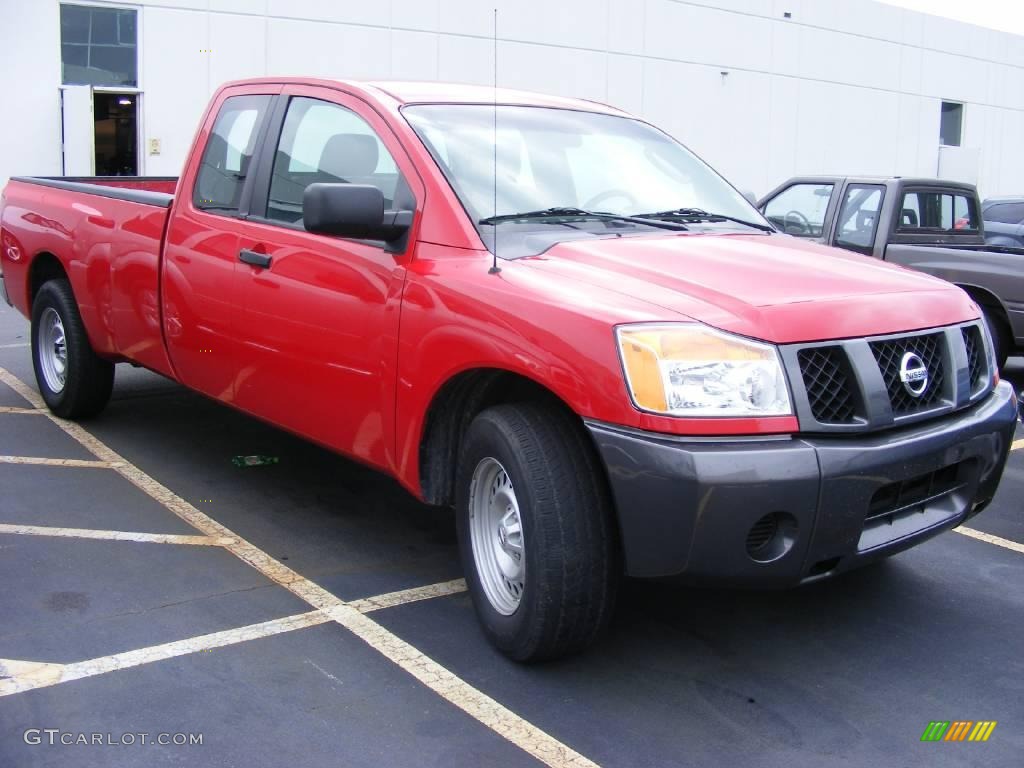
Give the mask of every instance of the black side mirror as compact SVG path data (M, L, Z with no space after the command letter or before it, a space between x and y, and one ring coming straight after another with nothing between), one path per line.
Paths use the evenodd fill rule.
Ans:
M339 183L315 183L306 187L303 196L303 222L306 230L313 233L347 237L380 240L390 243L400 240L409 229L412 219L412 211L385 211L383 193L376 186Z

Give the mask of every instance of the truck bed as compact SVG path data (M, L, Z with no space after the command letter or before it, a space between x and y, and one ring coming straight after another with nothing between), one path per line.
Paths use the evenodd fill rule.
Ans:
M17 176L10 180L15 181L125 200L129 200L149 205L170 206L178 181L178 177L114 176L59 176L33 177Z
M171 370L162 341L159 283L162 242L177 179L170 177L13 177L5 190L2 224L3 246L9 254L60 254L68 260L66 268L90 341L98 354L116 360L131 360L168 376ZM44 274L46 261L37 259L30 274L26 258L10 258L6 265L4 281L8 302L30 317L33 286Z

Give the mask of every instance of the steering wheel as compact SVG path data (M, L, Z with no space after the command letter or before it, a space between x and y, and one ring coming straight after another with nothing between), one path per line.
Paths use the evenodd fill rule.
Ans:
M808 235L811 231L811 226L808 218L798 210L791 210L784 215L783 220L784 229L788 234L790 230L790 221L792 217L800 232Z
M620 189L609 189L598 194L593 197L584 204L583 208L587 210L594 210L603 202L608 199L612 199L618 197L624 198L627 202L627 206L634 207L637 201L628 191Z

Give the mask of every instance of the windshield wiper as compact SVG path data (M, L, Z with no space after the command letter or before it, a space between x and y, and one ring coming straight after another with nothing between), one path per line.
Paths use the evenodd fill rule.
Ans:
M622 215L605 212L591 211L573 207L554 207L546 209L509 214L497 215L480 219L478 223L484 225L494 225L509 221L554 218L592 218L602 220L630 222L658 228L679 231L685 231L689 228L682 224L655 220L659 217L642 217Z
M775 228L769 225L750 221L723 214L711 213L699 208L681 208L659 212L636 214L635 218L666 220L688 220L693 222L706 221L713 223L717 221L730 221L766 232L777 232Z

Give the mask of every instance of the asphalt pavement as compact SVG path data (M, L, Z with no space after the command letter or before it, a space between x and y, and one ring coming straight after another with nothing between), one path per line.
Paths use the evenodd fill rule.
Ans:
M16 390L35 392L24 319L0 303L0 368L14 378L0 385L0 458L0 503L0 766L521 766L542 764L588 766L1020 766L1024 748L1024 449L1013 452L997 500L969 525L992 540L948 532L874 567L792 591L766 592L698 589L635 581L626 584L610 635L587 655L544 665L520 666L493 652L479 631L461 579L451 514L420 505L389 479L150 374L120 365L110 408L77 431L50 419ZM986 742L921 742L925 727L933 721L997 721ZM276 455L278 465L239 468L233 456ZM1024 389L1024 359L1015 359L1006 375ZM149 744L160 736L194 743Z

